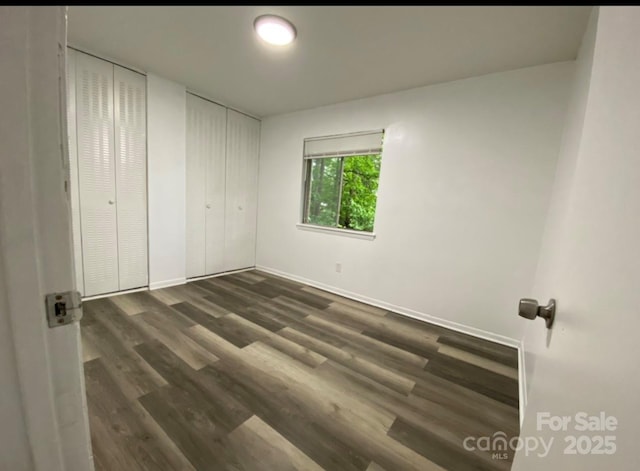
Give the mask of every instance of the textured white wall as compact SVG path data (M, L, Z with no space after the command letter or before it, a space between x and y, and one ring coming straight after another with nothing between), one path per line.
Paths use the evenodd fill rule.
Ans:
M184 86L150 74L147 79L148 186L149 248L149 281L152 288L184 281L186 270L186 117L186 91Z
M257 264L360 295L520 341L523 323L516 313L518 299L530 293L536 267L543 228L560 143L574 62L546 65L452 82L264 119L262 126L259 195ZM303 138L375 129L386 128L375 230L377 239L370 241L296 229L300 217ZM335 263L342 263L342 273L335 273Z

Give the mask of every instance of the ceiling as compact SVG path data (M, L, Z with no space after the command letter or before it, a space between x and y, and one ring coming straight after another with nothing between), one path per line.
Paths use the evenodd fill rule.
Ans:
M574 60L592 7L553 6L537 7L447 7L425 6L418 7L264 6L185 6L181 7L71 6L69 10L69 43L79 48L184 84L190 89L229 106L262 117L479 75L559 61ZM265 13L275 13L293 21L299 35L292 45L279 48L262 43L253 32L253 19Z

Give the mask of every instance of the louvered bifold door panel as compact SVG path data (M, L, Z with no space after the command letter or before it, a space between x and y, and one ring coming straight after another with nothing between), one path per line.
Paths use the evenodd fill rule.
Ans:
M72 218L72 234L74 250L74 267L77 290L84 296L84 289L81 226L79 192L78 165L76 111L76 52L72 49L67 49L67 124L70 178L70 187Z
M207 130L208 137L207 142L206 177L206 216L205 267L207 275L224 271L225 210L226 170L226 120L227 108L208 102L207 107L208 111Z
M113 64L81 53L76 53L76 104L78 163L80 198L80 206L85 296L117 291L119 287L118 278L118 258L116 212L113 111Z
M260 122L241 113L228 109L227 116L227 136L226 183L227 187L226 198L225 245L225 270L231 270L255 266L256 219L257 205L258 163L260 128Z
M186 128L186 260L186 274L188 278L205 275L206 208L206 171L207 165L206 126L207 116L206 101L187 93L186 110L187 119Z
M146 286L148 281L147 188L146 112L146 76L118 66L114 66L114 98L116 197L118 245L119 289L123 290Z

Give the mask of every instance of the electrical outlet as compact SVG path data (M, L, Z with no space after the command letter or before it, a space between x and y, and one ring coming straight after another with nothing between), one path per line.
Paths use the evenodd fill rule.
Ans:
M342 264L340 263L336 263L335 265L335 269L337 273L341 273L342 269Z

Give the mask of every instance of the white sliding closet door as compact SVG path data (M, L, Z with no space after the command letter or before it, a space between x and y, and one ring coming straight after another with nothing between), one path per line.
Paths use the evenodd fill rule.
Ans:
M114 150L113 73L113 65L107 62L78 52L76 56L76 96L77 142L83 262L84 284L84 296L115 291L119 290L116 201Z
M239 112L228 110L227 118L226 199L226 213L224 262L225 270L231 270L255 266L255 260L258 169L260 122Z
M223 265L225 214L225 152L226 130L226 108L187 93L187 211L186 215L187 237L187 277L196 277L223 271Z
M147 194L146 141L146 78L140 74L118 66L113 66L114 82L115 150L117 233L119 276L119 289L123 290L146 286L148 282Z

